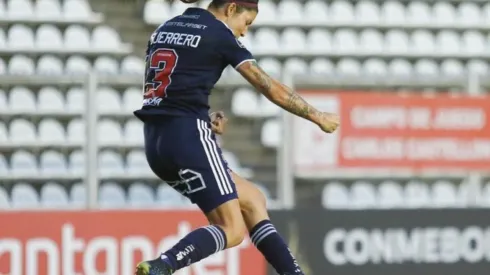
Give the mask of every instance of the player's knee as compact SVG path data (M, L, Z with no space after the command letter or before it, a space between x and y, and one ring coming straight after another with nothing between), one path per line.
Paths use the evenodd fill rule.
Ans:
M222 228L224 230L227 237L227 248L229 248L234 247L242 243L246 234L246 228L244 223L242 222L243 223L238 223L230 225L223 225Z
M240 197L240 206L242 213L246 214L247 213L255 213L257 214L266 211L267 207L267 203L265 195L257 188L255 186L253 189L249 189L248 194L244 195L245 196Z

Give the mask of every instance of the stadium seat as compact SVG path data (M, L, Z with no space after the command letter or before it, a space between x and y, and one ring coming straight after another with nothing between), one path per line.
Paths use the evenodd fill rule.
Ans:
M386 33L385 38L385 48L386 52L393 54L405 54L409 52L410 42L408 36L405 32L397 30L390 30Z
M62 153L50 150L51 151L46 151L41 154L40 159L40 170L43 175L55 176L59 176L67 174L67 164Z
M7 14L6 3L5 5L3 1L0 1L0 18L7 18Z
M428 4L420 1L412 1L408 4L407 11L407 19L409 24L416 25L421 25L423 26L431 23L432 19L430 10Z
M481 15L480 9L477 5L476 3L467 2L463 2L458 7L458 18L455 20L461 24L467 26L478 26L483 23L484 23L482 18Z
M128 201L131 207L151 207L155 205L155 199L153 193L153 192L150 187L142 183L132 183L128 189Z
M268 0L264 0L260 1L260 11L258 14L256 20L255 18L255 23L258 25L275 23L277 19L276 9L276 5L272 1Z
M3 175L9 175L10 171L7 161L6 157L4 155L0 154L0 174ZM1 128L1 124L0 126L0 130L4 130Z
M252 117L257 116L259 111L258 102L258 95L254 91L247 88L241 88L234 92L232 97L231 108L234 115L245 117Z
M415 31L414 31L411 37L412 43L411 51L412 51L417 54L431 54L435 53L436 49L436 45L434 41L435 40L433 34L426 30L417 30Z
M86 206L87 196L86 185L80 182L81 183L75 183L70 190L70 202L72 206L77 207L84 207Z
M43 119L39 124L38 128L39 136L39 140L43 143L53 145L60 144L64 144L65 140L66 140L65 136L65 132L63 127L60 122L53 119Z
M11 159L11 173L15 175L30 176L34 176L38 174L38 168L34 155L28 152L24 151L16 151L12 154Z
M33 60L23 55L14 55L10 60L8 66L8 72L13 75L31 75L35 74L35 66Z
M98 26L93 30L92 35L92 46L97 49L104 50L120 50L121 44L119 34L112 28L108 26Z
M345 1L335 0L330 4L329 11L329 18L328 16L329 21L339 24L348 24L352 23L356 21L355 19L354 8L350 2Z
M42 112L53 113L62 113L65 108L65 104L63 96L60 91L56 88L52 87L42 87L38 93L38 100L37 109Z
M107 119L103 119L98 122L98 139L100 143L100 144L104 145L113 144L121 144L122 142L122 131L121 127L117 122Z
M455 186L450 182L441 180L436 182L432 186L432 199L433 207L437 208L441 208L456 207L457 205L457 198Z
M441 62L441 72L443 75L450 76L459 76L464 75L465 71L463 64L459 61L455 59L447 59Z
M30 122L24 119L15 119L10 123L10 127L9 131L10 135L9 139L13 142L17 143L18 144L34 144L36 141L36 131L34 125Z
M443 54L459 54L462 50L460 45L460 41L459 37L457 33L453 31L442 31L437 34L436 39L437 47L437 51Z
M489 64L482 60L478 60L474 59L476 60L470 60L467 64L467 68L468 72L483 75L490 73Z
M360 34L359 40L359 44L362 45L362 51L371 54L375 53L378 54L383 53L385 49L384 48L384 40L382 35L379 31L372 29L364 29Z
M102 56L98 58L97 58L94 63L94 68L97 73L102 74L116 75L119 71L119 67L118 62L114 59L106 56Z
M67 60L65 66L65 73L70 74L77 75L81 75L88 74L90 71L92 67L91 63L85 58L84 57L75 55L76 56L69 56Z
M63 47L63 39L60 30L53 25L43 25L38 28L36 35L36 47L43 50L61 50Z
M403 193L403 190L401 186L398 182L389 181L385 181L380 183L378 189L379 194L378 196L378 200L377 204L379 208L387 209L398 208L404 208L405 204Z
M263 95L261 94L258 101L259 109L261 113L261 115L267 117L277 116L281 113L281 108L272 102L267 98Z
M9 28L8 34L8 40L9 44L8 45L10 49L17 50L29 50L34 48L34 36L32 30L28 27L24 25L17 24Z
M64 1L63 2L63 14L65 18L65 19L72 20L81 20L83 21L93 19L94 15L91 9L90 5L87 0L66 0Z
M183 200L178 192L168 185L166 184L162 184L158 186L157 191L157 202L159 206L168 207L175 207L183 204Z
M79 113L83 112L85 109L85 98L86 92L81 88L75 87L68 89L67 96L67 104L66 106L68 110L72 112Z
M254 35L256 46L253 48L259 53L272 53L276 52L281 49L279 42L279 36L277 32L273 29L271 28L259 28Z
M38 61L37 68L37 73L43 75L62 75L63 73L63 62L58 58L54 56L48 55L46 55L41 57Z
M330 32L326 30L318 28L312 28L307 35L306 40L307 50L313 53L321 54L322 53L326 53L334 51L333 41L332 40Z
M64 45L67 49L74 50L90 50L91 48L90 39L90 35L89 31L85 28L81 26L77 25L71 25L65 30L64 37ZM68 1L71 2L73 1Z
M405 206L409 208L426 208L430 206L431 201L428 186L426 182L411 181L406 184L404 191L405 202Z
M372 184L367 182L357 181L352 184L351 189L351 200L352 208L357 209L372 209L377 207L377 200L376 193Z
M145 153L143 150L134 150L130 152L129 152L127 156L127 171L129 174L140 175L152 175L153 173L148 164Z
M411 65L407 60L401 59L393 59L390 63L388 67L389 67L389 71L391 75L402 77L410 76L412 73L413 69Z
M81 145L85 140L85 124L83 120L81 119L75 119L71 121L70 122L67 127L67 140L72 143Z
M99 192L99 204L101 208L110 209L117 208L121 208L125 206L126 202L126 197L123 189L115 183L111 182L107 183L101 185Z
M325 58L315 58L310 64L309 69L310 73L317 74L331 75L334 73L335 69L333 63L329 60Z
M336 31L333 35L333 44L335 52L348 53L354 53L358 51L358 43L356 34L353 31L349 30L338 30L340 31Z
M42 20L49 20L56 21L62 19L62 12L60 2L56 0L37 0L35 6L36 18Z
M171 18L171 15L170 8L166 2L152 0L150 1L146 1L144 8L143 15L143 17L146 23L155 25L160 24L169 18Z
M486 25L490 24L490 3L488 3L484 5L482 11L483 11L482 14L482 18L485 20L483 20Z
M57 183L50 182L43 185L40 192L41 206L45 208L59 208L66 207L69 203L67 194L63 187Z
M361 66L358 60L350 58L344 58L339 61L337 65L337 69L336 69L339 74L349 76L359 76L361 73Z
M305 75L308 70L308 65L305 60L300 58L293 57L286 60L283 67L283 72L284 74L293 75Z
M271 119L266 121L262 127L261 132L261 143L266 147L273 148L278 147L281 141L281 129L280 124L277 120L273 119Z
M136 119L130 119L124 126L124 139L126 144L135 145L144 145L143 124L140 120Z
M173 1L170 6L171 14L172 16L176 16L182 14L187 8L196 6L195 3L184 3L180 1Z
M143 97L143 93L141 89L135 88L128 88L124 93L122 102L123 106L123 109L126 113L127 111L131 112L141 108L142 107Z
M378 23L380 20L380 11L378 5L371 1L362 0L364 1L360 1L356 4L355 11L355 17L358 18L358 19L360 23L373 24Z
M8 46L7 37L5 31L2 29L0 29L0 49L6 49ZM1 10L0 12L0 17L1 15Z
M141 58L134 56L127 56L121 63L121 72L124 74L130 74L141 75L145 70L145 62Z
M439 69L437 64L435 61L427 59L419 59L414 65L414 69L417 74L421 76L438 76L439 74Z
M432 14L434 22L438 24L439 25L451 25L455 23L457 19L456 18L456 12L454 7L451 3L443 1L437 1L434 5L433 7Z
M72 152L69 156L68 162L70 173L73 175L83 175L85 172L86 167L85 166L85 155L83 151L79 150Z
M11 202L12 208L23 209L33 209L39 207L39 197L37 193L33 187L25 183L18 183L13 186L11 193Z
M0 75L6 75L8 73L7 66L3 59L0 58ZM0 48L1 50L1 46L0 44Z
M8 136L7 128L4 122L0 121L0 144L4 144L8 142L9 139Z
M461 48L463 52L474 55L479 55L485 53L490 45L490 42L488 45L486 42L483 34L479 32L475 31L465 31L463 34L461 42Z
M311 25L315 24L319 24L320 25L326 22L328 18L328 8L326 2L317 0L312 0L304 3L304 13L305 15L303 19Z
M28 89L24 87L18 86L20 87L13 87L10 92L9 104L10 110L16 112L21 113L19 112L31 113L36 110L36 106L34 94Z
M390 24L397 24L401 25L405 24L407 17L405 10L402 3L398 1L387 1L382 3L381 12L382 20L385 24L389 25Z
M10 200L6 190L4 188L0 187L0 210L2 210L9 209L11 206Z
M106 150L100 152L98 158L99 158L98 165L99 171L101 176L115 176L122 175L124 174L123 161L122 156L117 153L112 151Z
M363 71L365 75L378 76L385 76L388 74L388 70L386 64L383 60L375 58L371 58L371 59L366 60L363 65Z
M120 96L118 92L112 88L108 87L103 87L98 90L96 94L97 98L97 112L100 114L112 114L121 112L121 100Z
M33 17L34 13L33 6L29 0L13 0L15 1L10 0L12 1L8 1L7 9L8 8L7 16L12 19L28 19Z
M249 51L253 52L254 50L254 45L255 45L253 33L249 31L244 37L240 37L239 40Z
M277 19L280 24L295 24L302 23L304 18L303 7L302 3L298 1L280 1L277 5L278 17Z
M341 183L335 182L328 182L324 187L322 193L322 204L324 208L329 209L349 209L351 205L352 201L351 201L349 193L345 185Z
M4 90L0 89L0 108L1 112L8 112L8 101L6 92Z
M279 77L281 76L282 70L282 66L281 62L274 58L269 58L265 57L267 58L261 58L258 62L258 63L262 69L272 76Z

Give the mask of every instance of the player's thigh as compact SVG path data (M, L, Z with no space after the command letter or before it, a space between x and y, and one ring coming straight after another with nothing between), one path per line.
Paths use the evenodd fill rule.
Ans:
M233 180L235 182L239 199L240 208L246 225L249 230L255 226L259 222L265 219L270 219L267 212L266 199L263 193L251 182L247 180L235 173L231 172Z

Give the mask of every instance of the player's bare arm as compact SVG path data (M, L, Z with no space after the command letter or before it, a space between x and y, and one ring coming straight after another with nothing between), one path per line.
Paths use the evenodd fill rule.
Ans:
M272 102L291 113L315 123L324 131L328 133L334 132L337 128L339 124L339 117L334 114L322 112L318 110L305 101L303 98L292 89L281 83L270 76L260 68L256 61L250 61L240 65L237 69L246 80L250 83Z

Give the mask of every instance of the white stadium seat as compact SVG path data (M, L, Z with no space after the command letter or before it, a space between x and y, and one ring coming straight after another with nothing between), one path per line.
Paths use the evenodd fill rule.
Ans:
M148 186L142 183L132 183L128 189L128 201L131 206L136 207L150 207L155 205L154 199L155 200L152 189Z
M260 28L254 35L255 39L256 47L255 45L255 50L260 53L273 53L281 50L281 48L279 42L279 36L277 32L273 29L269 28Z
M112 151L105 150L100 152L98 158L99 158L98 165L99 171L102 176L115 176L124 174L123 160L120 154L117 153Z
M125 124L124 129L124 136L125 142L126 144L137 145L143 145L144 143L144 135L143 124L140 120L136 119L131 119Z
M490 25L490 3L489 3L485 4L485 5L482 10L483 11L482 13L482 17L484 20L484 24L488 25L489 23Z
M441 64L441 72L443 75L450 76L459 76L464 75L465 71L465 69L463 65L460 61L453 59L445 59Z
M490 47L490 43L486 43L484 35L482 33L475 31L465 31L463 34L461 44L462 50L466 53L475 55L484 54L488 50L489 45Z
M22 112L31 113L36 111L36 107L35 98L33 92L27 88L18 86L20 87L15 87L11 89L10 93L9 104L10 110L16 112Z
M72 152L69 156L68 162L70 173L73 175L83 175L85 172L85 155L83 151L79 150Z
M110 57L104 56L100 56L102 57L97 58L94 63L94 67L95 71L101 74L109 74L114 75L118 74L119 70L119 66L118 62L114 59Z
M4 30L2 29L0 29L0 49L4 49L8 47L7 38L7 36ZM0 15L1 17L1 13Z
M266 117L277 116L281 113L281 108L272 102L267 98L263 95L261 95L263 94L259 95L259 99L258 103L259 105L259 109L261 113L261 115Z
M44 20L54 20L52 21L58 20L62 18L62 12L61 8L60 1L54 0L37 0L35 6L36 17L39 19Z
M121 72L126 74L130 74L141 75L145 70L145 62L141 58L134 56L127 56L121 63Z
M33 187L25 183L18 183L13 186L11 193L11 200L12 208L23 209L33 209L39 207L39 197L37 193Z
M38 95L38 100L37 109L42 112L53 113L63 113L65 108L65 104L63 96L61 92L57 88L51 87L44 87L39 90Z
M166 207L178 206L183 204L183 201L181 196L178 192L168 185L166 184L162 184L158 186L157 191L157 201L158 205Z
M1 122L0 120L0 144L4 144L8 142L9 140L7 129L7 127L4 122ZM2 156L1 153L0 156Z
M281 141L281 127L280 123L276 120L275 119L271 119L266 121L262 127L261 132L261 143L266 147L273 148L278 147Z
M388 53L397 54L405 54L409 52L410 48L410 43L408 35L405 32L397 30L390 30L386 33L385 38L385 49Z
M7 73L7 66L3 59L0 58L0 75L6 75Z
M36 35L36 47L40 49L47 50L61 50L63 47L63 39L61 31L53 25L43 25L38 28Z
M135 150L130 152L129 152L127 156L127 171L129 174L140 175L152 175L153 173L148 164L145 153L143 150Z
M111 144L121 144L122 142L122 130L120 125L115 121L113 121L108 119L104 119L99 121L97 126L98 128L98 139L100 143L104 145Z
M359 40L359 44L362 45L362 51L371 54L375 53L379 54L384 52L384 39L381 33L380 32L373 29L364 29L360 34Z
M278 16L278 22L282 23L283 24L294 24L302 22L304 17L303 8L303 4L298 1L280 1L277 6Z
M305 46L306 38L305 34L302 30L298 28L292 27L293 28L288 28L284 30L281 36L280 44L281 46L281 51L288 53L297 53L301 52L305 50Z
M379 184L378 190L379 194L378 199L378 203L379 208L385 208L389 209L394 208L404 208L405 204L402 186L398 182L386 181Z
M15 175L30 176L36 176L38 173L38 168L35 157L31 153L24 151L15 151L11 157L11 173Z
M8 175L10 172L9 166L7 162L7 160L4 155L0 154L0 174L3 175ZM0 124L0 130L5 130L5 128L2 128Z
M391 75L402 77L410 76L412 73L413 69L411 65L407 60L401 59L394 59L390 62L389 67L389 71Z
M116 208L120 208L124 206L126 202L126 196L123 189L115 183L106 183L101 186L99 192L99 204L101 208L109 209Z
M317 74L321 74L330 75L334 73L334 67L333 63L329 60L325 58L315 58L310 64L310 73Z
M71 25L65 30L64 37L64 45L67 49L72 50L89 50L91 49L90 38L90 34L88 30L84 27L77 25Z
M34 13L33 4L32 6L31 1L27 0L10 0L7 5L8 9L7 16L12 19L28 19L33 17Z
M85 124L83 120L81 119L77 119L70 121L70 122L67 127L67 138L69 142L77 144L82 144L85 140Z
M53 119L43 119L40 123L38 127L39 137L39 141L40 141L47 144L63 144L65 141L65 132L61 123Z
M67 163L62 153L50 150L52 151L46 151L41 154L40 159L40 170L43 175L50 176L58 176L67 174Z
M434 22L440 25L451 25L455 23L457 19L456 18L456 12L454 7L451 3L443 1L439 1L434 4L432 14L433 12Z
M11 206L10 200L6 190L4 188L0 187L0 210L9 209Z
M234 92L232 97L231 108L234 115L245 117L252 117L257 116L259 111L258 102L258 97L257 93L250 89L246 88L241 88Z
M143 100L143 93L141 89L135 88L128 88L124 93L122 101L123 109L125 111L129 111L131 112L141 108Z
M432 199L433 197L432 203L435 208L439 208L456 207L457 205L457 200L456 189L454 185L450 182L442 180L432 183Z
M38 61L37 68L37 72L38 74L47 75L62 75L63 73L63 62L57 57L49 55L46 55L41 57Z
M358 182L353 183L351 187L351 193L350 191L352 201L351 204L354 209L371 209L376 208L377 204L377 199L373 185L371 183L360 181L356 181Z
M378 5L371 1L366 1L364 0L357 3L355 13L356 11L356 16L359 20L361 23L374 24L379 22L380 20L380 10Z
M329 21L340 24L345 24L352 23L356 21L355 18L354 8L352 4L346 1L335 0L330 4L329 11Z
M308 69L308 65L304 59L292 57L292 58L287 59L284 64L283 70L283 74L284 73L291 75L303 75L307 73Z
M244 37L240 37L239 40L248 50L253 52L254 50L255 41L254 38L253 33L249 31L249 33L248 31Z
M353 31L349 30L342 29L337 31L333 34L333 44L335 52L350 53L354 53L358 51L358 43L356 34Z
M342 75L351 76L357 76L361 74L361 66L358 60L350 58L344 58L339 61L337 65L337 72Z
M24 25L17 24L15 25L11 26L8 32L8 39L9 45L8 43L9 48L17 50L29 50L34 48L34 35L31 29L28 27Z
M255 23L258 25L275 23L277 19L277 15L276 6L273 1L267 0L264 0L260 1L260 11L258 14L256 20L255 18Z
M65 73L69 74L78 75L82 75L87 74L91 71L92 66L89 60L88 61L85 57L74 55L76 56L70 56L67 60L65 66Z
M467 69L470 73L474 73L482 75L488 74L490 72L489 65L489 64L482 60L470 60L467 64Z
M79 113L85 110L85 100L86 92L81 88L75 87L68 89L67 96L67 109L72 112L76 112Z
M112 88L108 87L103 87L98 90L96 94L97 100L97 112L101 114L114 113L119 113L121 110L122 105L120 96L118 92Z
M444 54L459 54L461 51L460 41L459 37L457 33L453 31L442 31L437 34L436 39L437 47L437 51Z
M8 111L8 101L6 92L4 90L0 89L0 109L3 113L4 112Z
M86 206L87 196L86 185L82 183L75 183L70 190L70 202L72 206L79 207L84 207Z
M146 23L151 24L160 24L171 18L170 11L170 7L169 9L168 3L160 1L154 0L150 0L152 1L146 1L144 8L143 15L143 17Z
M87 20L92 19L94 15L87 0L67 0L63 1L63 14L65 18L65 19L72 20Z
M408 4L407 11L408 23L415 25L422 25L430 24L432 20L431 13L431 12L427 3L422 2L418 1L413 1Z
M65 190L59 183L50 182L43 185L41 189L40 195L41 203L42 207L47 208L60 208L65 207L69 204L68 201L68 196Z
M282 65L280 61L274 58L270 58L266 57L259 60L258 63L262 69L268 73L269 74L276 77L280 77L282 72Z
M484 23L482 18L481 15L480 9L476 3L464 2L458 7L458 15L457 22L458 22L463 25L474 26L478 26L483 23Z
M36 132L33 124L24 119L15 119L10 123L9 132L10 136L9 139L13 142L20 144L34 144L36 141Z
M412 43L413 44L411 50L418 54L431 54L435 53L436 49L435 39L434 38L433 34L426 30L418 30L414 31L411 37Z
M381 13L382 19L385 25L386 24L397 24L402 25L406 23L407 17L403 4L397 1L387 1L382 4Z
M415 63L414 68L415 72L419 75L424 76L435 76L439 75L439 69L437 63L432 60L424 59L420 59Z
M322 193L322 204L324 208L329 209L349 209L352 202L350 198L349 192L344 184L336 182L328 182L324 187Z
M1 18L5 18L7 17L7 13L6 4L5 5L3 1L0 1L0 16Z
M308 23L313 24L321 24L326 22L328 18L328 8L326 2L318 0L313 0L305 2L304 7L304 14L305 16L303 20L306 20Z
M92 35L92 46L97 49L106 50L119 50L121 44L119 34L112 28L108 26L98 26L93 30Z
M306 39L307 51L314 53L326 53L330 52L334 50L333 43L333 41L330 33L326 30L318 28L312 28L307 35Z
M383 60L375 58L371 58L367 60L366 60L363 65L363 70L364 74L374 76L386 76L388 73L387 65L386 64Z
M10 60L8 66L8 72L13 75L31 75L35 74L35 68L34 61L30 58L23 55L14 55Z

